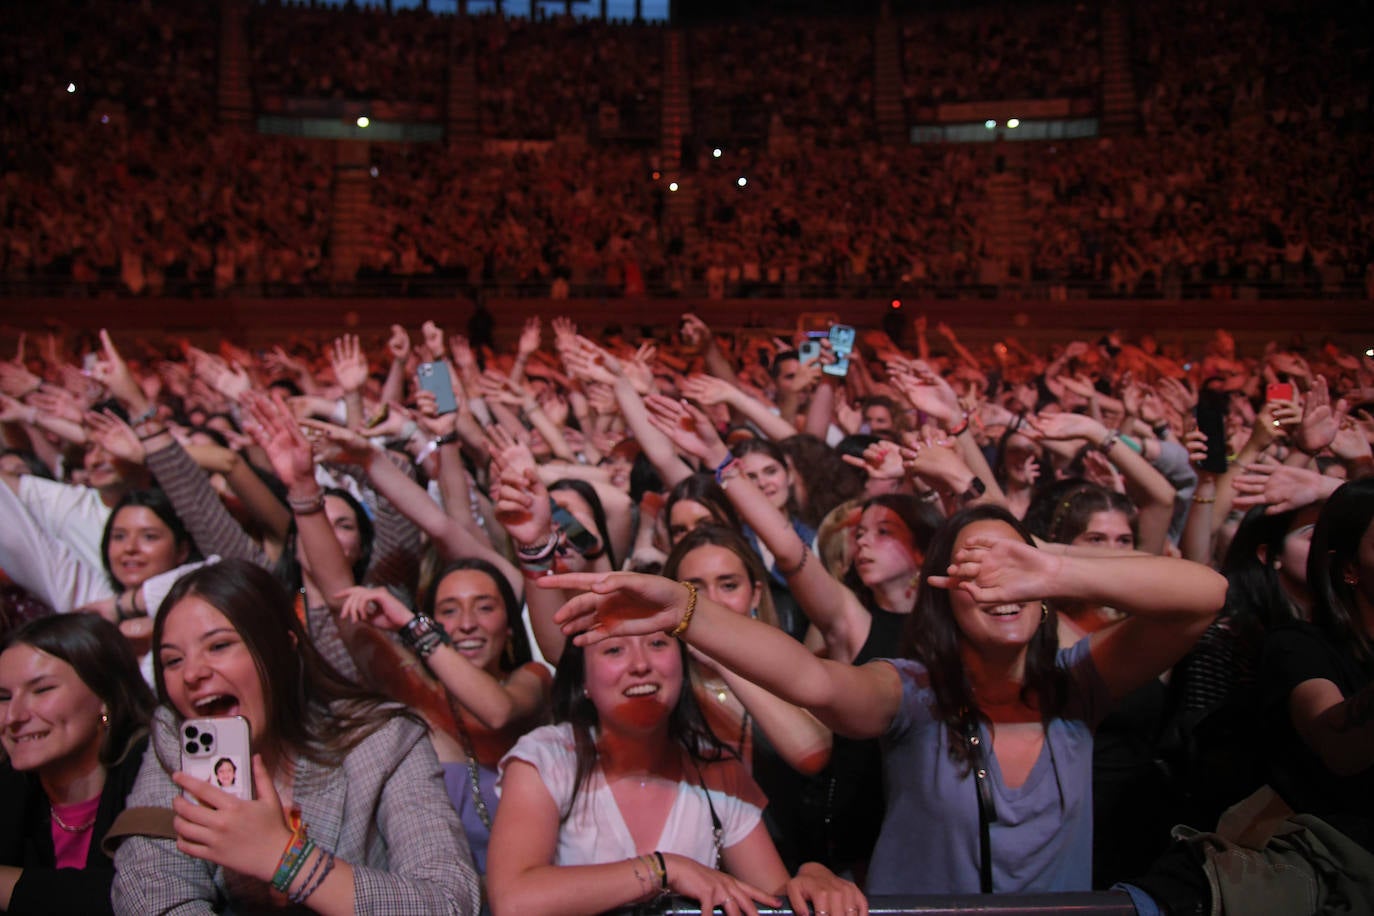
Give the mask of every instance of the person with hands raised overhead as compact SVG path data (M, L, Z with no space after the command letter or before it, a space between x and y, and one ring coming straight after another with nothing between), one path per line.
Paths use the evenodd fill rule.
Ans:
M1188 651L1224 602L1224 579L1197 563L1160 557L1081 558L1040 551L1005 509L976 505L951 517L931 544L923 569L924 584L899 657L853 666L814 656L786 636L735 614L667 579L626 573L550 577L547 587L587 589L562 607L555 620L588 652L607 639L672 631L691 646L790 702L809 708L838 734L882 738L888 795L886 815L867 879L870 894L1009 892L1087 890L1091 880L1091 730L1115 700L1157 676ZM1052 605L1055 598L1096 601L1129 611L1128 619L1093 634L1069 650L1059 650Z
M703 913L718 907L731 916L755 912L758 904L778 907L785 896L795 911L863 916L868 908L859 890L816 863L805 864L791 881L760 818L766 800L733 753L714 737L703 719L687 676L687 648L662 632L607 639L586 650L570 644L563 654L554 683L555 725L541 727L524 736L502 762L501 801L492 833L488 867L489 902L495 915L534 913L562 916L592 914L673 894L697 900ZM566 576L576 588L601 578L603 573Z
M158 612L154 629L156 690L161 704L154 717L151 753L146 755L128 804L172 809L175 840L132 835L116 850L113 901L115 913L248 911L294 903L320 913L372 912L384 907L407 912L476 914L479 904L478 882L456 813L448 802L424 724L413 713L366 692L334 670L317 651L292 610L290 594L267 572L245 561L233 560L200 569L179 581ZM247 719L252 750L252 799L244 800L180 772L180 725L187 717L236 716Z
M548 719L550 678L548 668L531 660L518 601L501 571L481 559L466 559L449 563L438 574L421 611L414 611L388 589L354 587L344 594L342 616L396 633L446 690L453 725L431 735L444 770L447 792L460 816L479 872L485 874L488 837L498 800L495 791L497 762L529 728ZM423 711L428 704L401 697Z

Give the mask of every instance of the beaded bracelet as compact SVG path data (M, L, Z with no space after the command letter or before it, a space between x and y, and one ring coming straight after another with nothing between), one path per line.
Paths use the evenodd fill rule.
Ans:
M418 613L414 618L398 630L399 637L408 648L421 659L427 658L441 645L452 645L452 641L448 634L433 617Z

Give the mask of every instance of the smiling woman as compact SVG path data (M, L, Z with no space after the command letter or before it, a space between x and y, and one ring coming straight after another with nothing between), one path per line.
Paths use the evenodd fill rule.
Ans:
M76 614L38 619L9 635L0 646L0 817L0 911L10 914L60 912L109 913L113 864L101 848L101 840L123 807L146 748L146 723L155 703L129 648L113 625L94 615Z
M247 910L280 902L280 894L322 913L364 912L383 904L406 912L474 913L478 905L477 882L458 820L447 800L425 727L415 714L366 692L334 671L311 643L293 609L291 595L268 573L250 562L233 560L202 568L180 580L160 607L154 624L155 682L162 705L154 718L153 753L146 756L129 804L172 808L177 841L133 836L118 849L113 900L117 913L159 912L190 905ZM243 716L248 722L254 755L251 777L254 798L246 801L179 772L178 728L185 717Z
M705 913L719 904L729 912L751 912L756 902L777 906L785 893L797 911L856 913L866 909L857 888L810 862L791 881L760 819L765 799L736 756L711 734L696 703L687 676L687 651L682 644L660 632L607 640L587 650L571 644L564 651L554 683L555 718L561 723L536 729L521 739L502 763L502 802L493 829L487 881L494 913L593 914L672 892L696 899Z
M951 517L930 542L922 572L924 582L903 641L903 657L855 666L817 657L781 632L732 612L708 598L687 598L680 586L662 578L630 574L553 576L540 581L540 587L590 589L566 603L554 619L590 653L608 638L672 630L697 649L785 700L810 709L839 735L882 739L889 784L884 821L869 873L869 892L883 894L1068 891L1090 888L1092 827L1088 791L1094 727L1113 701L1160 674L1195 642L1224 600L1224 580L1199 564L1159 557L1082 558L1036 549L1014 518L999 507L968 508ZM1048 597L1098 601L1127 610L1131 616L1066 650L1059 650L1053 610L1043 603ZM995 813L986 820L978 813L989 804Z

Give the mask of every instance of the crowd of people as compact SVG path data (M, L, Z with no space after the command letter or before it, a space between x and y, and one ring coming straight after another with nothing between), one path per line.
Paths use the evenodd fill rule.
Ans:
M1369 80L1358 65L1370 52L1354 7L1296 14L1286 8L1164 1L1141 5L1130 26L1142 133L1055 143L888 147L874 142L872 22L807 18L691 26L682 41L693 119L682 173L664 174L658 152L666 37L663 27L549 18L452 20L425 12L255 4L246 28L256 95L445 103L451 63L474 68L480 136L525 144L371 144L376 173L361 276L405 282L426 276L528 295L819 296L1002 288L1008 282L1121 296L1238 295L1261 289L1292 295L1346 294L1370 283ZM59 16L22 3L0 11L3 94L3 278L21 288L36 281L56 290L110 289L141 295L297 291L329 278L334 149L331 143L225 130L215 123L219 11L191 0L144 3L105 29L80 0L64 0ZM1085 6L926 14L904 23L906 91L922 105L971 99L1077 96L1099 85L1099 23ZM988 185L1004 170L1024 183L1028 250L1006 264Z
M225 340L214 354L183 343L21 337L15 358L0 362L0 571L0 784L10 800L0 821L0 910L138 913L187 905L238 908L288 900L328 914L383 904L427 912L592 913L673 893L733 912L786 901L799 912L866 913L866 896L1123 889L1143 912L1183 912L1275 889L1239 881L1228 854L1170 841L1173 823L1252 837L1221 814L1242 801L1288 817L1282 844L1235 854L1284 856L1284 872L1338 900L1374 901L1374 716L1374 360L1327 341L1244 352L1221 330L1198 353L1112 335L1033 352L1009 337L984 350L918 317L907 349L881 331L800 328L790 341L711 327L689 312L672 331L634 341L615 325L594 336L565 318L527 321L512 347L495 347L489 323L449 337L438 324L247 351ZM1342 869L1303 856L1301 848L1340 850ZM210 781L189 776L199 754Z

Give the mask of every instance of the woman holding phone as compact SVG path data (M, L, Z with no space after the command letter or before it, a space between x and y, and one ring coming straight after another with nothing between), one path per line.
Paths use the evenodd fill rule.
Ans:
M561 608L555 620L589 651L611 636L667 631L788 701L810 709L837 733L883 738L888 807L869 872L868 891L877 894L1069 891L1090 889L1092 829L1090 790L1093 729L1114 700L1156 677L1190 648L1224 602L1225 580L1200 564L1146 555L1086 559L1037 549L1013 517L1000 507L978 506L958 512L935 534L922 569L923 587L903 640L902 657L855 666L818 658L781 633L731 612L668 579L630 574L555 576L539 585L589 589ZM1131 616L1059 651L1054 611L1046 599L1088 600L1110 604Z
M101 848L102 839L124 806L147 745L147 724L155 703L129 646L112 624L91 613L41 617L8 634L0 644L0 799L0 911L12 915L56 912L109 913L113 864Z
M446 796L426 727L415 714L366 692L337 673L308 639L284 587L269 573L246 561L228 561L198 570L180 580L159 609L153 631L155 684L161 705L154 718L153 741L128 804L172 808L175 840L132 836L117 851L113 900L116 913L249 909L292 902L322 913L354 913L384 906L406 912L476 913L479 887L458 819ZM254 798L246 801L179 772L180 726L185 718L245 717L253 750L251 776Z

